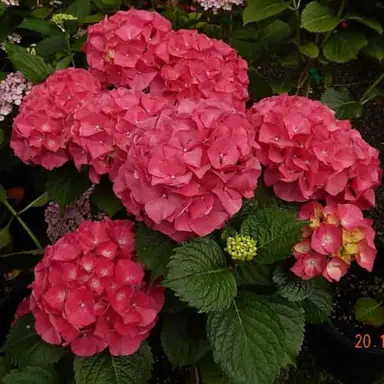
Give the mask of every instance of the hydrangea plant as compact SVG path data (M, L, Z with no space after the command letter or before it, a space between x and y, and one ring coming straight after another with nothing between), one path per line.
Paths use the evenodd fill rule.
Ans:
M339 280L353 261L371 271L376 254L372 224L360 210L375 205L373 189L380 184L381 171L376 150L368 145L347 121L336 120L334 111L318 102L301 97L284 95L262 100L247 110L249 80L246 63L230 45L193 30L173 31L171 23L158 13L134 9L109 16L89 28L84 49L89 68L56 69L35 60L31 80L37 83L23 101L12 128L11 147L22 162L48 169L47 189L49 197L63 207L88 191L92 181L96 205L111 217L72 223L65 234L44 249L43 257L35 267L30 299L23 302L4 348L5 359L17 369L6 374L5 382L28 375L38 382L57 382L57 375L74 372L66 381L80 383L146 383L151 378L153 329L159 329L162 349L173 366L196 367L203 381L207 366L237 384L272 384L282 368L294 363L303 343L305 322L320 323L328 318L332 304L325 280ZM6 49L16 67L25 53L8 42ZM5 192L0 190L0 201L11 210ZM299 212L290 202L302 204ZM14 209L11 214L22 220Z

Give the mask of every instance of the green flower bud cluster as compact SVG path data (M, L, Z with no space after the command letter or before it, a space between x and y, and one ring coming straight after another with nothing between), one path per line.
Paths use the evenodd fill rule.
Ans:
M234 237L228 237L227 242L227 246L226 250L233 260L249 261L253 259L256 255L256 241L251 237L247 235L241 236L243 235L237 235Z
M52 20L52 22L60 27L61 26L64 24L64 21L73 21L78 19L78 18L72 15L68 14L58 13L53 16L51 20Z

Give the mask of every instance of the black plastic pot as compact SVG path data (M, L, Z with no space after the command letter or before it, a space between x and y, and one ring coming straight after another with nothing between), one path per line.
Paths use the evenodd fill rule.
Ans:
M384 349L380 346L365 348L356 348L356 342L346 338L335 328L329 325L312 326L307 326L307 333L309 344L319 365L326 369L333 375L347 384L372 384L377 376L384 371Z

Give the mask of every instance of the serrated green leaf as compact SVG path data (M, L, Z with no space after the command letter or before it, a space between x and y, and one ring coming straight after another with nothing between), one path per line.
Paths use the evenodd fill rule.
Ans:
M381 24L376 19L372 18L365 17L360 14L354 13L347 13L344 17L345 20L353 20L365 25L374 30L378 33L381 34L383 33L383 28Z
M135 354L127 356L113 356L106 352L92 357L76 357L74 364L75 378L76 384L146 384L151 376L152 362L152 357L151 350L145 342Z
M112 189L112 184L108 179L103 179L103 181L96 186L94 191L91 196L92 200L96 205L99 210L107 214L112 217L119 211L123 209L121 202L121 200L117 198Z
M319 50L318 46L314 43L309 41L306 41L298 45L298 48L302 54L310 58L317 58L319 55Z
M24 369L19 371L19 370L11 372L6 376L3 379L4 384L57 384L59 380L57 376L48 370L41 367L27 367Z
M207 353L198 363L199 372L202 378L203 384L231 384L230 379L225 375L214 361L211 353Z
M61 359L67 352L65 348L45 343L40 336L36 334L34 327L34 320L32 315L29 314L18 320L14 327L12 327L8 337L4 346L4 351L6 359L21 368L29 366L47 366L55 363Z
M351 31L344 29L332 35L327 41L324 46L323 51L325 58L331 61L339 63L344 63L357 58L357 56L361 49L368 44L367 40L364 34L362 33Z
M88 177L86 174L80 173L71 165L66 165L51 171L48 175L46 185L46 191L48 192L49 198L57 203L63 208L81 197L91 185Z
M61 34L62 35L49 37L42 40L36 45L36 51L38 55L46 57L54 54L57 52L64 51L66 48L66 44L65 35Z
M303 307L305 311L306 322L315 324L319 324L324 322L328 320L330 316L332 308L332 298L329 292L328 285L324 279L319 278L317 279L313 279L314 281L313 291L309 297L303 301Z
M254 261L263 264L271 264L277 261L290 257L292 254L292 248L300 239L304 223L296 219L295 213L283 209L272 207L257 210L253 215L245 219L241 227L241 233L252 236L257 242L257 253Z
M295 69L299 66L300 62L300 57L299 53L295 50L290 52L286 55L280 60L280 63L283 68L294 69Z
M83 23L86 24L91 24L96 23L104 19L105 18L105 14L103 13L95 13L97 14L90 15L84 18Z
M352 119L359 118L362 114L363 110L363 106L359 101L353 100L346 88L338 88L337 90L334 88L328 88L321 98L321 102L327 105L336 112L336 117L339 119Z
M168 276L164 284L168 287L175 291L176 295L183 301L187 302L201 312L221 310L230 306L237 292L236 280L228 265L226 257L222 250L216 242L210 239L204 238L197 238L176 248L174 255L172 255L168 267L169 271Z
M265 301L250 292L240 291L230 308L223 311L208 313L207 332L213 353L214 360L223 370L235 384L272 384L279 373L286 351L285 336L283 327L277 315Z
M230 42L232 47L237 50L242 57L248 60L252 60L259 57L262 54L263 50L259 43L259 31L256 29L249 26L244 28L234 31L230 38Z
M292 273L287 267L285 263L277 265L273 275L273 280L277 287L277 293L281 296L290 301L301 301L305 299L311 295L313 291L314 287L313 280L303 280Z
M273 285L272 279L272 275L273 269L268 265L259 264L255 262L249 262L236 265L235 274L236 279L239 285L254 286L269 286Z
M288 39L290 37L291 31L289 24L278 19L268 24L260 30L259 35L259 42L262 46L269 47L270 45L279 44L283 41Z
M44 8L39 8L35 9L31 12L31 16L35 18L42 19L48 18L51 13L52 12L50 8L46 8L42 7Z
M368 45L363 48L362 53L369 57L379 61L380 63L384 58L384 41L383 37L379 36L373 36L375 37L370 36L368 39Z
M285 332L287 350L284 362L286 364L295 364L297 357L301 350L304 338L305 317L303 308L299 304L290 302L280 298L274 297L268 297L267 302L278 316Z
M280 13L287 9L289 5L289 3L282 0L249 0L247 6L243 12L243 21L244 25L252 22L256 22L270 17Z
M356 320L363 323L368 324L374 327L379 328L384 325L384 308L380 303L373 299L369 297L365 297L363 298L359 298L355 304L354 311L355 309L355 316Z
M45 80L52 72L53 68L48 64L39 56L30 54L27 50L15 44L10 43L6 43L5 46L9 57L13 65L16 70L22 72L24 76L34 83L39 83Z
M328 6L324 5L317 1L313 1L307 4L302 13L301 20L301 27L311 32L319 33L320 32L327 32L332 30L337 27L339 21L339 17L333 14L332 10Z
M167 266L171 256L177 244L168 237L161 233L150 229L141 223L137 223L137 227L135 241L136 253L141 262L145 264L154 276L166 276L168 272Z
M45 20L33 18L25 18L22 22L18 27L18 28L25 29L39 33L46 36L53 36L62 35L62 32L56 25Z
M384 89L382 89L378 87L374 87L373 89L369 90L365 96L363 102L362 100L362 104L366 104L369 101L373 99L377 99L382 100L384 99Z
M81 22L88 16L90 12L91 2L90 0L78 0L74 2L67 8L67 9L65 13L72 15L77 18L77 21Z
M333 80L332 74L330 72L326 72L324 75L324 88L326 89L330 88L331 84L332 84Z
M205 333L205 327L203 315L197 315L195 311L189 309L177 314L165 316L162 324L161 333L161 341L162 347L169 361L175 366L185 366L197 363L205 354L209 349L209 345Z
M274 81L273 81L271 85L274 92L274 93L278 94L287 93L291 91L295 86L295 83L290 78L286 77L285 76L282 80Z

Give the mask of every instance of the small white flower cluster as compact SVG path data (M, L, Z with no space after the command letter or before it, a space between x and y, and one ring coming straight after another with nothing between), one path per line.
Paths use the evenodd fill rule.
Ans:
M0 121L3 121L5 117L11 113L13 109L13 106L19 106L21 103L23 98L30 90L33 84L27 80L20 71L15 73L9 73L4 81L0 82Z
M62 1L56 0L50 0L49 3L50 6L55 8L59 8L62 4Z
M216 12L221 9L230 11L234 5L240 6L245 4L245 0L195 0L195 2L199 4L204 10L207 10L212 9L214 13L218 13Z
M22 36L17 33L13 33L7 36L7 40L13 43L19 44L20 42L21 44ZM1 43L0 45L0 49L4 51L5 51L5 47L4 43Z
M8 6L19 6L19 1L17 0L0 0L2 3Z
M28 52L33 55L36 55L36 44L31 44L30 46L26 48L27 52Z

